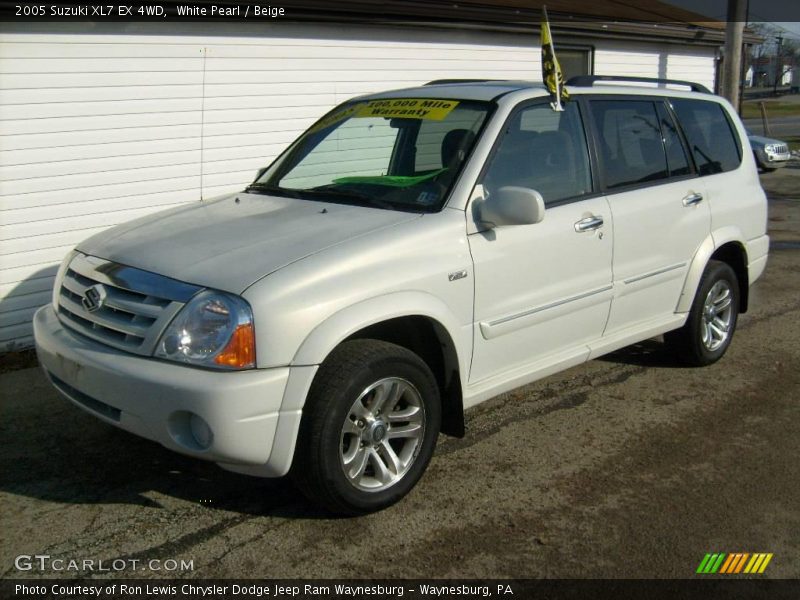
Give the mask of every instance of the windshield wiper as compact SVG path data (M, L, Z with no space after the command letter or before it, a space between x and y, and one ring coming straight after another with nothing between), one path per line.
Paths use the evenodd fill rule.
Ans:
M379 208L388 210L415 211L415 207L411 207L407 205L390 203L379 199L352 191L332 188L325 186L307 189L289 189L264 183L253 183L245 189L245 192L286 197L297 199L309 199L318 201L337 202Z
M251 183L245 190L246 193L251 193L271 195L293 198L298 198L298 193L294 190L288 189L264 183Z

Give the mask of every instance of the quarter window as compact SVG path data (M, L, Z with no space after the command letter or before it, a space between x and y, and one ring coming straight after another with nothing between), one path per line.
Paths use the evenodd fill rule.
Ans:
M652 102L640 101L596 100L591 103L593 116L598 129L600 157L605 176L606 188L614 188L667 178L669 172L660 125L655 106Z
M742 152L738 137L734 133L732 126L721 105L715 102L684 99L672 99L672 105L688 141L700 175L707 175L729 171L737 168L741 162Z

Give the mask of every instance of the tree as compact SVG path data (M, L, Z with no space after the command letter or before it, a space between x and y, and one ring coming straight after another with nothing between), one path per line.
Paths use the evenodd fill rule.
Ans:
M797 40L784 38L779 35L778 40L776 56L775 77L773 85L773 95L777 95L777 89L784 76L795 68L798 63L798 55L800 55L800 45Z
M777 94L777 88L785 75L800 64L800 40L786 36L784 31L767 23L750 23L747 28L764 40L759 44L751 46L748 58L748 65L753 67L754 78L761 73L764 77L764 84L773 86L773 94Z

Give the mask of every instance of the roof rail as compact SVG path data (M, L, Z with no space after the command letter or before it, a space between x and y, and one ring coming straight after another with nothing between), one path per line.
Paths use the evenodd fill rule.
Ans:
M689 81L659 78L654 78L630 76L594 75L574 76L567 81L567 85L582 87L591 87L597 82L627 82L648 83L664 85L679 85L689 87L692 91L697 92L711 94L711 91L703 85Z
M441 79L430 81L424 84L425 86L438 85L448 84L467 83L480 83L494 81L499 81L501 80L485 79Z

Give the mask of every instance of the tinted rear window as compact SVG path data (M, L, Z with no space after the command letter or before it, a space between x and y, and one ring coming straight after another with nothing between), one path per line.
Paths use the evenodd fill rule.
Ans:
M741 147L730 122L722 106L715 102L699 100L673 99L671 102L683 130L686 136L700 175L707 175L729 171L737 168L741 162Z

